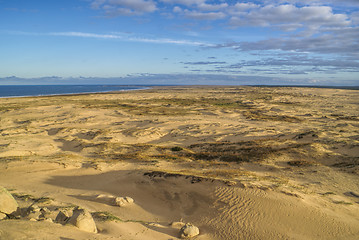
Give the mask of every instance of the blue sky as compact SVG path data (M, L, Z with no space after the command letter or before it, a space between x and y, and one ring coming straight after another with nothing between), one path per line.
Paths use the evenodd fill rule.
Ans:
M202 0L30 0L0 0L0 84L82 83L191 84L304 84L327 85L359 85L359 0L330 0L324 1L310 0L216 1Z

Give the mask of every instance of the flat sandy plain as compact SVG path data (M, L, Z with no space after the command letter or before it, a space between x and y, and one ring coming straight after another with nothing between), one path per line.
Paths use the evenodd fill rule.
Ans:
M201 234L195 239L359 239L359 91L353 90L300 88L218 87L165 87L130 92L44 97L0 98L0 185L8 189L23 208L35 202L50 209L70 209L77 205L88 209L94 217L99 233L84 232L71 225L62 225L43 221L5 220L0 222L0 239L156 239L160 240L177 239L179 229L169 223L176 221L190 222L199 227ZM125 207L112 206L95 197L100 194L133 197L135 204Z

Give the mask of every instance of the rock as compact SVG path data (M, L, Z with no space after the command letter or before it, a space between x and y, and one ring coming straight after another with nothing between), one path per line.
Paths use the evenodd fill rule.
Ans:
M125 200L130 204L134 203L134 200L130 197L125 197Z
M50 213L51 211L46 207L42 207L40 210L41 212L46 213Z
M111 195L99 194L100 195L96 196L96 200L98 200L100 202L107 204L111 204L115 201L113 200L117 197Z
M116 197L114 200L114 205L120 206L121 207L125 207L123 206L129 205L134 203L134 200L132 198L128 197Z
M39 211L33 211L35 212L30 212L26 217L26 219L31 219L29 220L33 219L38 220L40 219L40 215L41 215L43 214Z
M18 207L16 211L8 215L8 218L13 219L20 219L22 216L22 211L20 207Z
M59 223L63 225L66 224L69 218L69 216L66 212L60 211L59 212L55 219L55 222Z
M18 204L11 194L4 188L2 187L0 187L0 213L8 215L13 213L17 211L18 207Z
M41 215L47 216L51 214L52 212L46 207L44 207L40 209L40 212L43 214Z
M73 214L69 220L68 219L68 223L70 223L82 230L85 231L90 232L97 233L97 228L93 218L89 212L87 210L83 209L77 207L73 212Z
M48 208L44 207L40 209L41 215L40 214L40 219L46 219L50 217L52 213L51 212Z
M8 217L7 216L7 215L3 213L0 213L0 220L2 220Z
M41 209L37 206L39 205L33 204L27 208L27 211L30 212L39 212L40 210Z
M112 195L100 194L95 197L98 199L111 199L116 198Z
M42 214L39 207L35 204L34 204L30 206L29 206L26 211L26 218L31 220L32 219L38 220L40 219L40 215L42 215Z
M186 239L194 237L198 235L199 235L199 231L198 227L195 226L189 223L185 224L180 230L180 237Z

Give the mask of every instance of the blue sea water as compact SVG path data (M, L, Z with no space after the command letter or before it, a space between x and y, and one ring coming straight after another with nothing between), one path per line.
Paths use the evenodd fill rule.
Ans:
M106 92L117 91L134 90L145 89L149 86L131 86L125 85L127 86L121 85L10 85L0 85L0 97L13 97L36 96L58 95L67 94L91 93Z

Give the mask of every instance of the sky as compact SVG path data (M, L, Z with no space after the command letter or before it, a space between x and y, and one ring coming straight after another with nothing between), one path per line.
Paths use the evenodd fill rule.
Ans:
M228 0L95 0L0 0L0 85L23 84L69 84L74 83L97 84L260 84L310 85L359 85L359 0L280 0L244 1Z

